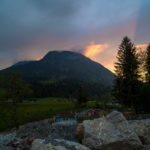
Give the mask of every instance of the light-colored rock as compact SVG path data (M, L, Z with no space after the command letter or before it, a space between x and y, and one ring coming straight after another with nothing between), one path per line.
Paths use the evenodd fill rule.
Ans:
M114 111L105 117L97 119L91 121L87 121L83 122L84 130L84 138L82 139L82 143L93 150L137 150L142 148L142 144L140 140L136 134L129 126L128 122L124 116L123 117L122 113L115 111Z
M66 150L91 150L85 146L75 142L62 139L55 139L54 141L55 145L60 145L65 147L66 148L68 149Z
M37 139L33 141L32 145L31 150L53 150L53 148L51 144L50 143L46 144L42 143L44 142L39 139Z
M150 144L150 119L145 119L143 120L132 120L128 121L131 128L133 128L136 133L139 137L143 143L144 144Z
M54 146L50 143L46 144L44 144L44 140L38 139L34 140L34 142L32 144L31 150L66 150L66 148L62 146Z

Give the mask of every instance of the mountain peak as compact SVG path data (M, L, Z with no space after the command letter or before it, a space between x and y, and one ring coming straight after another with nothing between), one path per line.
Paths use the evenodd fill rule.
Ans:
M77 53L77 52L62 50L64 51L53 50L55 51L50 51L45 55L43 59L51 57L60 56L70 56L77 55L80 56L78 55L83 56L81 53Z
M8 68L9 69L13 69L21 71L25 77L31 78L37 77L41 77L46 78L50 80L54 80L71 79L88 82L97 83L101 83L105 85L111 85L114 77L113 78L113 73L104 67L100 64L95 62L81 54L76 52L68 51L58 51L54 50L56 51L51 51L46 54L40 61L33 61L26 63L20 63L23 65L14 65Z

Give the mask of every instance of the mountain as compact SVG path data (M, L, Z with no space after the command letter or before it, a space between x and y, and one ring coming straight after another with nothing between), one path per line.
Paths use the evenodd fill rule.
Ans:
M33 61L22 61L18 62L12 66L14 67L26 64L30 62L35 62Z
M14 70L18 70L22 72L25 78L34 78L32 77L39 78L45 78L48 80L57 80L72 79L86 82L91 83L100 83L107 86L111 85L114 77L113 73L100 64L95 62L90 59L79 53L68 51L51 51L46 54L41 60L37 61L27 61L19 62L16 64L4 70L12 69Z

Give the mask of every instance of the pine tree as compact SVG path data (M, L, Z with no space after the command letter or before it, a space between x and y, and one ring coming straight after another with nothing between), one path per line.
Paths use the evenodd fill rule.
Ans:
M148 44L146 51L145 66L144 65L146 73L145 74L145 79L146 83L143 83L143 85L141 89L141 96L140 96L142 100L142 104L144 112L150 112L150 101L149 96L150 98L150 91L149 93L150 89L150 44Z
M145 66L146 70L146 80L149 85L150 85L150 44L149 44L146 50L146 54L147 54L146 58L146 62Z
M136 54L136 49L134 46L134 45L128 37L124 37L121 44L120 44L118 52L117 57L118 62L115 63L115 72L116 78L114 84L113 94L119 102L128 106L132 108L136 109L137 100L138 96L137 97L138 89L138 77L139 79L138 70L138 62Z

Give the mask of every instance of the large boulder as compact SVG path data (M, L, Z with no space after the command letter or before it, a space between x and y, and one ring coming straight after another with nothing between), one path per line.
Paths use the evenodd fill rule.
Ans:
M47 144L49 141L50 143L52 139L64 139L73 141L77 141L76 132L77 125L78 125L76 121L61 121L63 122L54 123L52 124L49 135L46 139Z
M29 123L20 128L17 132L17 135L16 136L20 138L30 137L32 136L36 138L45 138L49 135L51 127L51 125L47 122L49 121L36 121L38 122Z
M133 128L133 129L139 137L143 143L144 144L150 144L150 119L145 119L143 120L132 120L128 121L131 128Z
M84 131L84 135L82 141L83 144L93 150L120 150L118 149L125 150L137 150L142 148L142 144L139 138L133 130L129 126L128 122L124 116L123 117L122 113L115 111L114 111L108 115L105 117L104 117L90 121L84 121L83 123Z

